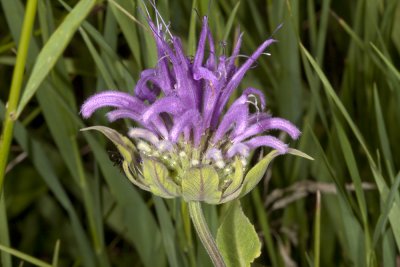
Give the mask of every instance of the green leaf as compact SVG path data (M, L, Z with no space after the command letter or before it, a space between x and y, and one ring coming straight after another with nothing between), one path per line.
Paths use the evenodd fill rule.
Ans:
M179 246L176 246L177 229L174 228L173 219L167 208L164 201L160 198L156 196L153 197L155 206L156 212L160 227L162 237L164 246L168 260L170 266L182 267L181 261L182 263L183 254L182 256L183 251L179 250Z
M36 266L45 267L52 267L51 265L39 259L33 257L18 250L14 249L10 247L4 246L0 244L0 250L3 251L4 251L23 260Z
M145 158L143 161L143 175L145 180L148 184L152 193L159 196L166 198L172 198L176 197L180 195L180 189L176 183L170 178L168 170L163 164L154 160Z
M248 172L244 179L244 182L242 187L242 191L240 195L240 196L244 196L245 195L249 192L257 185L264 175L271 161L275 158L280 155L278 151L274 150L268 154L251 169Z
M244 175L243 166L241 160L238 158L236 158L235 163L235 172L227 179L231 181L231 184L224 190L222 198L221 203L224 203L231 200L235 198L239 195L241 191L240 189L243 179Z
M125 174L130 181L137 186L143 190L150 191L150 189L147 184L141 176L137 173L135 165L136 164L135 153L136 149L133 143L126 137L122 135L118 132L111 128L106 127L102 126L94 126L90 127L84 128L80 131L95 130L102 132L110 141L112 141L117 148L124 160L122 164L122 168Z
M214 168L207 166L208 167L194 168L190 169L183 174L182 181L182 196L186 202L193 201L204 201L210 204L216 204L220 201L222 193L218 189L219 181L219 177L217 173Z
M370 43L371 47L373 48L374 52L376 52L379 57L384 63L387 67L389 69L390 73L391 74L395 77L400 81L400 73L389 59L383 55L383 53L372 43Z
M89 127L81 129L81 131L94 130L100 131L102 133L111 141L112 141L119 151L123 157L127 162L132 162L133 160L133 156L132 152L136 150L134 145L129 139L113 129L107 127L101 126L91 126L93 127Z
M251 169L249 170L244 179L244 180L240 196L241 197L247 194L248 193L257 185L264 175L271 161L275 158L280 155L278 151L274 150L268 154ZM287 153L293 155L300 157L311 160L315 160L313 158L303 152L300 151L295 149L289 148Z
M223 257L227 267L249 266L261 253L261 244L254 227L244 213L240 205L240 201L236 200L230 206L218 230L216 239L217 245Z
M19 116L26 105L33 96L41 84L55 64L73 36L75 32L92 8L96 2L95 0L83 0L78 2L74 8L67 16L50 38L41 51L37 59L20 101L15 117Z

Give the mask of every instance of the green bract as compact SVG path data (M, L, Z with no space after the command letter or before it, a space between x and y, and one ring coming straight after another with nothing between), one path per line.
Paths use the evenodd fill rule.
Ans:
M96 130L102 133L115 144L123 159L122 163L122 167L126 175L131 182L137 186L158 196L165 198L169 198L182 197L186 202L196 201L200 201L212 204L220 204L243 196L252 190L258 183L264 175L270 162L279 155L279 151L273 150L268 154L252 168L246 172L246 169L239 157L238 157L222 169L209 161L203 162L192 148L186 146L184 151L175 151L173 155L169 155L150 151L144 153L145 149L136 149L136 147L127 137L123 136L116 131L110 128L101 126L93 126L81 130ZM306 154L294 149L289 149L289 153L311 159ZM196 158L200 160L193 160L192 154Z

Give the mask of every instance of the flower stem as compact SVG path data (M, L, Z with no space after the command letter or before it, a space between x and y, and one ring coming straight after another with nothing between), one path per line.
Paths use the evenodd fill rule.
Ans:
M201 203L196 201L188 202L189 211L191 219L198 235L200 239L211 259L215 267L226 267L226 266L218 248L210 231L205 220L201 207Z

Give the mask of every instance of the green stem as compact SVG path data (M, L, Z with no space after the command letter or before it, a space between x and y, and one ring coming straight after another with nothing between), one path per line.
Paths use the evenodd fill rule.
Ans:
M21 38L18 46L18 50L15 68L13 74L9 98L7 104L6 114L5 115L2 134L0 138L0 192L1 192L3 184L8 157L13 134L14 122L13 116L16 111L20 94L28 51L30 39L35 18L37 4L37 0L29 0L27 3L27 7L21 33Z
M196 201L197 202L189 202L188 204L190 216L192 220L193 224L200 239L211 259L215 267L226 267L220 252L208 227L201 208L201 203Z
M12 117L16 110L22 85L29 45L30 40L36 14L37 0L28 0L26 11L22 28L20 41L18 47L18 51L10 89L9 98L7 103L3 126L3 131L0 137L0 195L1 201L0 208L1 212L0 229L1 237L0 239L4 245L9 245L9 241L7 220L5 210L3 189L3 185L8 158L13 135L14 121ZM6 266L11 266L11 261L10 256L2 252L2 263Z
M265 242L265 246L269 256L271 262L271 266L275 267L282 266L279 261L278 258L278 254L275 249L273 240L268 219L268 213L266 212L264 207L262 201L259 190L258 188L254 188L254 189L251 194L252 195L253 203L255 204L255 208L258 220L262 229Z
M185 236L185 241L187 245L188 254L189 258L190 265L191 267L195 267L197 266L196 262L196 258L194 250L192 234L191 222L190 221L190 216L188 212L188 206L187 202L182 201L181 204L181 208L182 220Z
M319 267L320 265L320 243L321 223L321 196L320 191L317 191L316 211L315 216L315 220L314 225L315 223L314 230L314 267Z

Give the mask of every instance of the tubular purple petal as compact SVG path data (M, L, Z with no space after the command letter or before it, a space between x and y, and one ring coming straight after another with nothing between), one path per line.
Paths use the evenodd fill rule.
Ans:
M84 103L81 108L81 113L84 118L88 118L98 109L104 107L111 107L127 109L136 112L141 112L146 106L142 101L135 97L127 93L115 91L106 91L94 95L87 99Z
M224 136L231 128L234 123L235 125L235 131L240 132L244 130L246 126L246 123L248 114L248 110L247 105L239 105L233 109L231 108L223 118L216 131L214 136L212 140L213 145L214 144L220 141Z
M219 108L220 108L218 113L220 114L223 108L227 102L232 92L239 84L243 78L245 74L267 47L276 41L273 39L269 39L265 41L257 48L257 49L246 61L233 75L224 89L224 92L223 92L219 102Z
M208 159L213 159L215 161L223 160L223 158L221 150L214 147L212 148L210 148L206 153L205 157Z
M245 74L254 63L257 59L264 51L264 50L276 40L273 39L269 39L265 41L256 49L256 50L246 61L235 73L232 77L232 78L229 82L226 87L226 94L230 95L231 91L235 89L238 85L244 76Z
M113 122L119 119L129 118L130 119L140 123L141 121L141 115L137 113L127 109L116 109L116 110L106 113L106 116L110 122Z
M204 79L210 81L212 85L218 84L217 83L218 79L217 78L214 74L213 72L208 69L203 67L200 67L196 69L193 75L193 78L196 80Z
M262 120L255 123L246 129L243 133L238 135L234 137L233 142L240 142L252 136L262 133L262 132L275 129L284 131L290 135L292 139L297 139L299 136L301 132L290 122L284 119L280 118L269 118Z
M228 61L227 68L227 73L230 74L235 67L235 61L240 52L240 50L242 39L243 34L242 32L239 36L232 54Z
M193 63L193 68L195 72L196 70L196 69L200 67L203 61L204 57L205 44L207 36L208 28L208 18L205 16L203 17L202 28L198 44L195 56Z
M130 128L128 132L128 136L132 138L137 138L142 139L148 141L154 145L157 145L159 141L158 137L151 131L147 129L139 128Z
M188 69L188 65L187 58L184 52L180 38L176 37L174 37L173 40L173 42L175 53L177 56L182 67L187 70Z
M164 112L170 114L175 115L179 114L183 111L183 107L182 102L178 97L173 96L169 96L167 97L161 98L157 100L157 101L147 108L147 109L143 114L143 121L147 123L148 122L156 116Z
M191 127L194 129L199 123L201 118L199 112L196 110L192 109L187 111L181 116L174 121L174 125L171 130L170 133L170 140L175 143L178 139L180 135L186 127Z
M284 154L286 153L288 148L287 145L277 138L272 136L257 136L243 143L244 145L248 146L250 150L252 150L262 146L267 146L277 150L279 153Z
M253 95L257 96L260 100L261 104L261 110L264 110L266 103L264 95L261 91L255 88L250 87L245 90L244 90L243 94L247 95L248 96Z
M242 143L235 143L228 149L227 154L226 154L228 158L231 158L236 155L239 154L245 157L248 157L249 153L249 147L246 145Z
M137 83L135 87L135 95L142 100L147 100L151 103L153 103L156 99L160 92L160 89L162 85L158 83L158 79L156 78L156 74L154 69L148 69L141 72L141 76ZM152 90L147 86L147 82L150 82L148 81L154 82L152 83L157 86Z
M211 31L208 28L207 34L209 46L209 56L206 62L206 68L207 68L213 71L216 69L215 54L215 49L214 42Z

